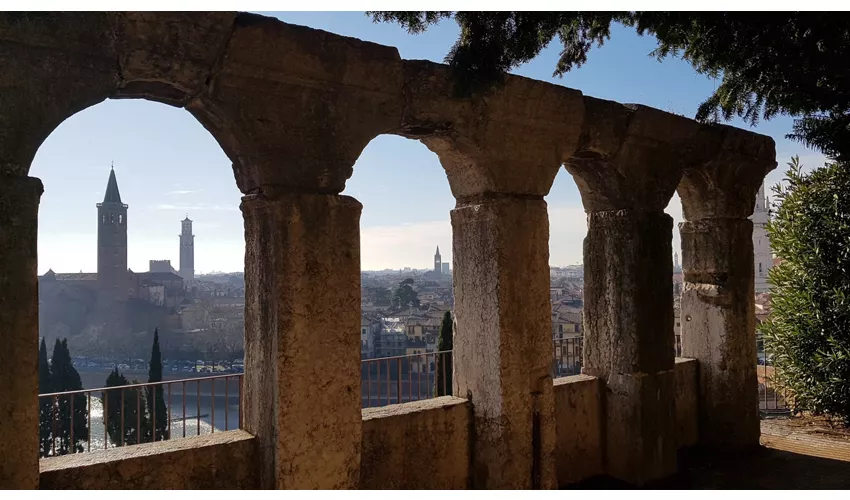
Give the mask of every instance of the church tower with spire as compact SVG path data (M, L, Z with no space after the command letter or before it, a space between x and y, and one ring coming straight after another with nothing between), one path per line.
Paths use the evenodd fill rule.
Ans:
M122 203L116 177L113 166L110 172L103 202L97 204L98 216L98 239L97 276L99 288L101 292L118 300L127 300L129 290L128 273L127 214L128 205Z
M439 249L439 246L437 246L436 251L434 258L434 272L438 274L442 274L441 257Z

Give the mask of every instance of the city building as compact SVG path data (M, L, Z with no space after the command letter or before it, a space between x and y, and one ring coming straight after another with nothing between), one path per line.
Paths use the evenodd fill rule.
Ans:
M774 261L769 239L766 228L766 225L769 220L769 200L765 193L765 186L762 182L757 194L754 212L750 218L753 224L753 234L754 272L754 285L756 293L761 293L768 292L770 287L767 281L768 273L773 266Z
M437 246L436 251L434 258L434 272L438 274L442 274L441 257L439 249L439 246Z
M173 267L170 260L149 260L149 272L154 273L154 272L161 273L175 273L177 272Z
M450 263L446 262L445 262L441 264L441 270L442 274L446 275L450 274Z

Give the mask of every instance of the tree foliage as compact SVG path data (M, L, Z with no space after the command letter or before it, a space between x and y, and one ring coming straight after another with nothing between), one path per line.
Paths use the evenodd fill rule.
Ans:
M69 453L73 450L77 452L83 451L82 443L88 441L87 404L86 397L82 394L66 396L59 396L55 401L55 426L56 432L53 437L56 441L56 454L64 454ZM78 391L83 389L81 379L78 372L73 366L66 339L60 340L56 339L50 365L51 391L56 392ZM73 440L71 429L73 425Z
M133 388L104 391L101 401L105 401L105 412L107 419L107 432L112 445L118 446L138 444L147 441L146 434L149 427L147 414L145 410L146 406L146 398L145 391ZM106 380L106 388L124 386L138 383L135 379L131 382L115 367Z
M437 356L435 384L435 393L439 396L452 395L452 353L448 354L442 354ZM451 313L446 311L443 318L439 335L437 346L438 352L453 350L453 323Z
M635 29L640 34L654 35L659 43L651 55L660 59L669 56L681 57L699 72L723 81L698 109L696 118L705 122L739 116L751 124L784 113L796 117L790 138L801 141L844 164L850 157L850 66L844 62L850 59L850 26L845 15L831 12L786 12L769 14L745 12L414 12L369 12L375 22L396 22L412 33L419 33L444 19L453 18L461 27L460 36L445 59L454 72L461 94L484 90L485 86L501 81L504 73L536 57L557 35L562 48L554 73L557 77L585 63L593 45L601 46L610 36L611 24L616 22Z
M418 308L420 304L417 292L413 288L413 280L408 278L400 282L399 286L395 291L392 298L392 305L397 308L410 307Z
M782 262L769 271L769 280L772 286L772 313L761 329L765 338L766 351L771 357L780 386L789 389L797 410L839 417L850 425L850 170L836 163L831 163L807 173L803 171L797 157L788 164L785 186L775 186L776 214L767 226L772 248Z
M146 397L148 408L148 414L151 418L151 426L154 426L152 438L156 441L160 441L168 438L168 420L167 409L164 397L162 384L157 384L154 388L148 387ZM155 329L153 342L149 366L149 383L156 382L161 382L163 378L162 356L160 351L158 329Z
M46 457L51 454L52 444L52 420L54 408L52 398L39 398L39 453L41 457ZM42 336L39 352L39 394L45 394L53 392L51 379L50 368L48 361L45 339Z

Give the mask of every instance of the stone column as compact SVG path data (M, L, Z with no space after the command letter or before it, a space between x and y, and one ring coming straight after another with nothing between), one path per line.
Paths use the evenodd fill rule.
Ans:
M245 196L241 206L245 222L246 313L245 338L244 428L258 438L261 487L296 489L341 489L358 487L361 435L360 353L359 343L360 311L360 258L359 219L362 206L353 198L335 195L286 193L272 196L257 194Z
M37 489L39 482L38 423L39 419L38 398L38 311L37 244L38 207L43 188L41 181L35 178L6 176L0 171L0 337L4 341L0 353L0 426L0 489Z
M681 300L682 356L699 359L699 443L704 446L728 450L759 446L758 388L757 390L752 222L747 218L753 213L756 193L766 174L776 166L774 141L770 138L727 127L712 127L702 131L702 141L710 146L710 153L700 165L685 170L678 191L681 197L685 221L678 226L681 233L684 281Z
M699 393L698 404L700 444L721 448L756 447L760 442L756 363L755 318L753 266L752 222L743 217L702 219L679 223L682 245L684 282L681 300L682 356L699 360Z
M584 373L603 379L606 383L605 453L608 473L616 478L639 484L675 473L676 459L674 383L673 307L671 278L672 272L672 218L659 209L624 209L592 212L588 213L588 231L584 244Z
M473 487L490 489L555 488L554 457L555 437L553 388L551 376L552 345L549 294L548 237L548 218L546 204L541 197L513 197L503 196L458 205L451 213L453 237L455 319L454 356L454 394L472 400L474 428L472 459Z

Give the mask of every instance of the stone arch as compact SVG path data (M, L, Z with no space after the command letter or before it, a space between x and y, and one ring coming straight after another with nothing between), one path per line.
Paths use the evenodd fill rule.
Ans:
M9 82L26 82L4 93L3 103L8 112L0 120L0 137L4 146L0 152L0 165L9 173L26 174L38 148L51 132L67 118L106 99L140 98L188 109L213 136L234 164L234 171L238 176L241 153L240 136L230 127L222 127L207 113L190 105L206 85L232 31L236 15L224 13L203 14L193 13L28 13L4 16L0 21L5 40L14 43L0 45L0 56Z

